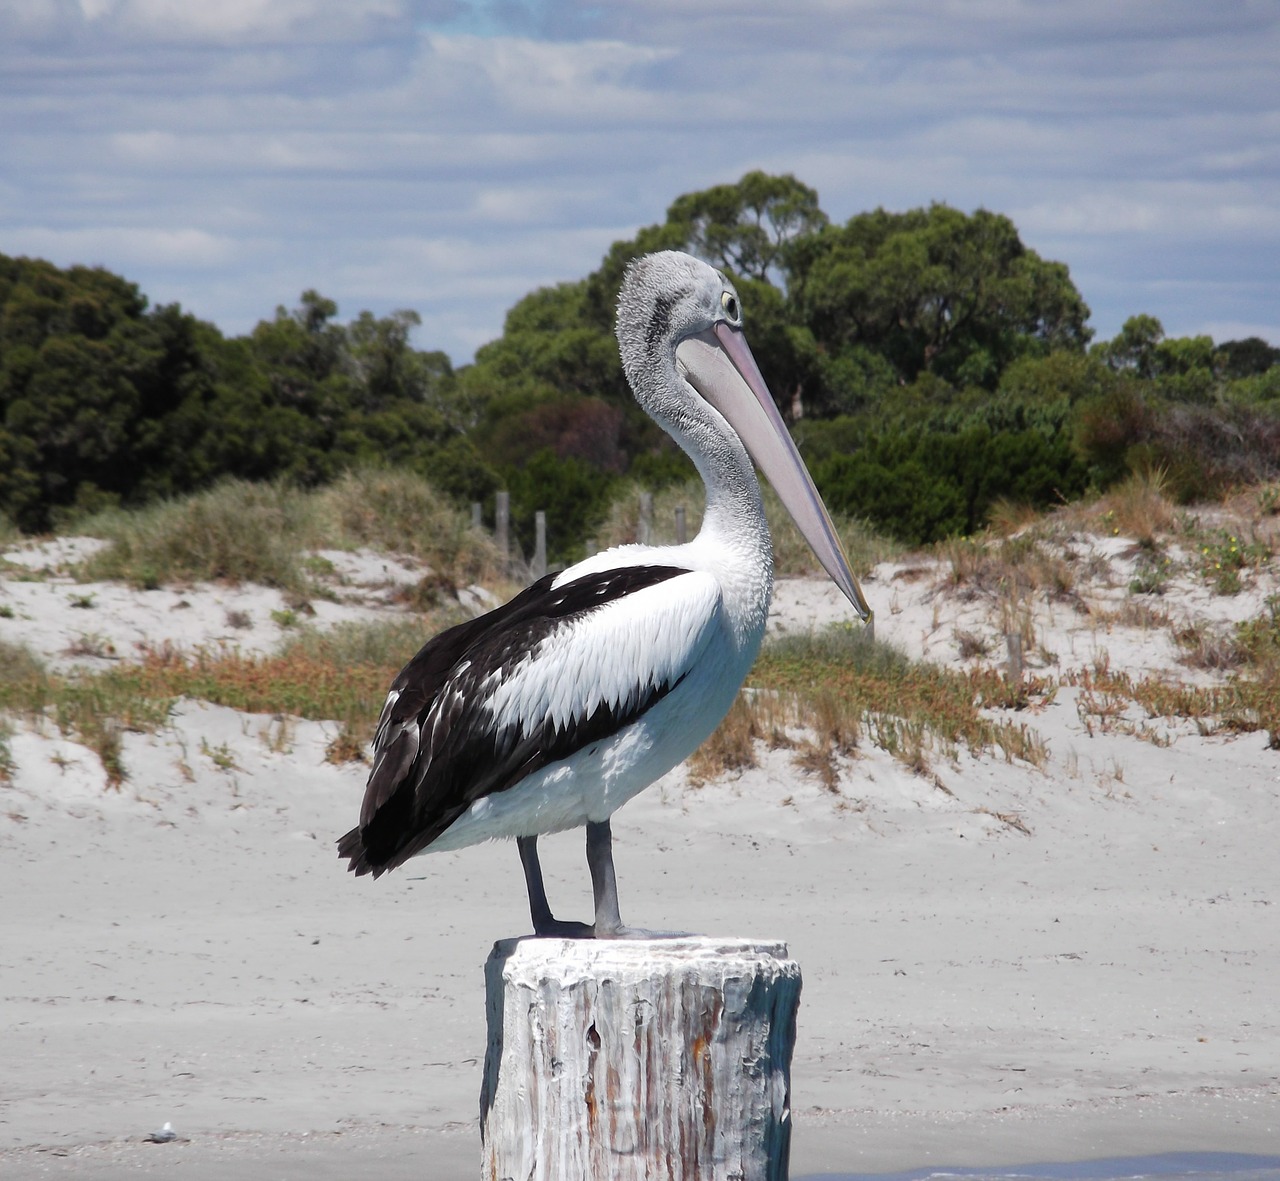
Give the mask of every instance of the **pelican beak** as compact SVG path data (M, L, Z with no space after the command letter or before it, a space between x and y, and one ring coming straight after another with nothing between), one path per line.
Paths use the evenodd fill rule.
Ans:
M752 458L766 476L825 570L865 622L873 614L853 573L829 515L778 410L741 331L720 322L708 330L684 339L675 350L678 366L700 395L731 424Z

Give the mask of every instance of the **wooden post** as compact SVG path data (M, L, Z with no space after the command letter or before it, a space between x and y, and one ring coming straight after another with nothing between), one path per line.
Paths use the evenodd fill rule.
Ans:
M499 550L501 561L505 571L509 569L510 561L509 522L509 493L505 491L497 491L495 495L495 541Z
M686 509L684 505L680 505L675 508L676 543L683 546L687 541L687 524Z
M489 1181L650 1181L787 1181L791 1131L790 1070L801 981L798 967L779 942L683 937L607 941L544 939L505 940L497 943L486 965L488 1044L481 1097L482 1177Z
M1010 684L1021 685L1023 674L1023 646L1021 633L1009 630L1006 634L1006 643L1008 655L1008 672L1007 678Z
M538 509L535 513L535 550L533 558L531 573L534 579L543 577L547 571L546 512Z
M479 530L482 526L482 506L480 502L471 502L471 522L473 528Z
M653 496L651 492L644 491L639 494L639 511L637 535L637 541L641 544L646 545L651 544L652 538L653 506Z

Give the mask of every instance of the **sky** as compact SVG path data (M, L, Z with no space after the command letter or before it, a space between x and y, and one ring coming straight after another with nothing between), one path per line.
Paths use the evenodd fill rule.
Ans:
M673 198L759 170L792 174L816 189L833 222L876 207L899 211L935 202L1008 214L1031 249L1068 265L1103 340L1133 314L1157 315L1169 335L1260 336L1280 346L1280 1L1248 0L494 0L0 0L0 253L106 266L138 284L154 304L173 303L238 335L312 287L338 303L340 319L410 307L423 317L414 342L463 362L501 331L505 310L533 288L589 274L611 243L663 218Z

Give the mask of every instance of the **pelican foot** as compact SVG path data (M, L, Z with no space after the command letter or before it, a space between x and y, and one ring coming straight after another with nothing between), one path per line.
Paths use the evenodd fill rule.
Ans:
M543 938L591 939L595 937L594 925L573 921L564 921L550 918L546 921L537 923L535 927L535 937Z
M608 929L597 929L597 925L574 921L550 920L536 926L534 934L537 938L596 939L605 940L628 940L653 938L654 934L647 930L620 926Z
M604 940L628 940L649 938L649 932L642 929L619 926L609 928L599 929L600 925L596 924L594 938Z

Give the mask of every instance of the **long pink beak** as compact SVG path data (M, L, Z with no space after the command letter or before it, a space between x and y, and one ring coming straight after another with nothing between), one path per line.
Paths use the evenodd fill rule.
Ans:
M774 489L825 570L865 621L871 619L871 610L856 579L825 506L786 427L741 331L719 322L713 328L683 340L676 349L677 359L699 394L727 420Z

